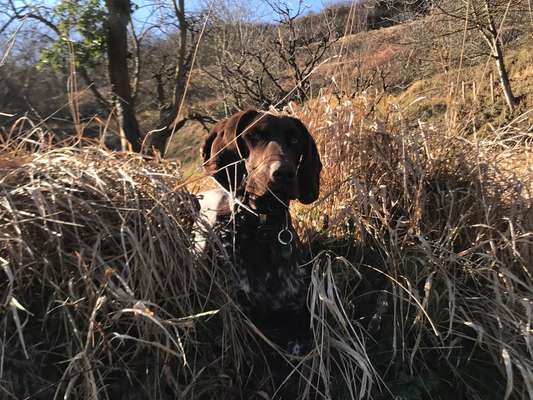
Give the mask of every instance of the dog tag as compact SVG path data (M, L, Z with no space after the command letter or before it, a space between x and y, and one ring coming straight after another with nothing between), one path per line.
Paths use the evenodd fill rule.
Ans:
M293 235L291 231L289 229L285 228L286 229L282 229L278 234L278 240L281 245L291 245L291 244L293 240Z

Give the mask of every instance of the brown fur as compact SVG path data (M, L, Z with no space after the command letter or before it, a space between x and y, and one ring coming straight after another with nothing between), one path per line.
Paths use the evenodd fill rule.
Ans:
M228 190L238 194L248 193L258 198L269 197L277 197L287 204L291 199L296 199L305 204L311 203L317 199L319 194L320 172L322 167L315 142L302 122L295 118L287 116L277 116L252 110L237 113L216 124L205 141L201 151L206 171Z
M297 235L291 222L288 206L291 200L296 199L305 204L315 201L319 195L321 164L315 142L302 122L295 118L275 115L251 110L238 113L216 124L205 141L201 152L207 172L215 178L226 190L217 189L202 193L200 197L201 211L205 221L215 229L233 261L233 296L241 308L264 335L291 354L301 356L309 349L313 338L309 329L310 316L306 306L306 296L309 278L307 269L300 267L305 264ZM264 350L276 389L290 376L292 366L267 346ZM295 398L294 383L287 383L279 393L285 398ZM294 239L286 244L278 239L281 234ZM205 240L200 238L200 248L204 248ZM257 360L256 368L260 368L263 361ZM236 206L233 198L240 200Z

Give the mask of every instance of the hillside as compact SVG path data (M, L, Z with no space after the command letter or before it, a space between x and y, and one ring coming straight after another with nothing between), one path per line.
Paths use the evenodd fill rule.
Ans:
M330 60L322 65L310 78L323 94L328 93L341 100L349 100L375 92L380 101L376 105L377 118L387 119L388 107L397 105L404 109L404 119L416 127L421 122L445 129L449 118L454 118L462 123L468 121L467 133L490 134L494 128L509 123L503 96L497 82L497 74L493 69L490 57L482 57L466 62L458 69L457 60L440 58L433 42L414 41L417 32L429 22L423 19L374 30L343 36L330 53ZM528 34L515 38L509 43L506 57L512 84L521 103L516 115L533 109L533 70L531 66L531 55L533 51L533 42ZM198 148L206 131L200 124L192 122L177 135L169 148L169 156L183 162L186 169L193 169L198 163L198 154L193 150ZM217 98L207 95L197 105L209 107L217 106ZM533 119L533 115L529 114L522 118L526 127ZM193 101L189 106L193 109L196 105ZM489 86L492 74L492 90ZM331 84L331 77L335 78L335 83Z
M10 64L20 82L3 91L15 97L0 103L19 108L1 110L0 138L0 399L149 400L281 400L275 374L288 370L291 375L281 385L297 393L292 400L533 400L532 316L533 312L533 43L530 32L514 30L503 37L511 83L519 102L515 110L507 110L490 58L484 54L457 58L468 50L483 50L474 31L462 36L464 47L449 35L428 36L433 21L426 18L336 38L312 73L305 100L283 95L296 93L290 69L253 40L255 65L239 57L251 48L223 47L212 34L192 73L183 115L201 114L217 121L237 108L265 106L273 114L288 114L300 119L315 139L322 166L319 199L309 205L291 202L290 216L306 258L298 266L308 279L306 304L310 314L308 348L300 355L275 344L241 308L233 280L241 279L224 238L199 218L197 192L214 185L199 163L199 147L213 121L189 119L173 136L167 156L110 150L104 140L119 131L115 109L106 113L83 84L77 89L74 71L66 78L54 72ZM176 51L175 38L151 42L136 96L137 117L144 131L154 129L164 108L158 96L171 97L173 66L167 66L165 86L157 86L153 74L162 59ZM223 49L246 76L262 84L264 98L257 99L217 80L213 51ZM257 25L242 24L237 34L257 38ZM323 15L317 13L304 20L306 28L317 26ZM274 65L279 76L269 81L262 74ZM261 38L276 45L271 24ZM97 83L102 94L112 91L103 78ZM207 239L205 252L197 248L198 234ZM307 42L306 51L320 48L319 41ZM265 97L280 100L264 106ZM230 233L235 224L222 227ZM233 24L225 32L235 34Z

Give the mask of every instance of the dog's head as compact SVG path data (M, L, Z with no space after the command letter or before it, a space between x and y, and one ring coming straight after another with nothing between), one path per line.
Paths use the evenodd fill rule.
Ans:
M216 124L205 141L201 151L206 171L228 190L235 192L246 192L260 198L274 195L285 202L295 198L307 205L317 199L319 194L321 163L315 142L302 122L289 116L277 116L252 110L236 113L231 117Z

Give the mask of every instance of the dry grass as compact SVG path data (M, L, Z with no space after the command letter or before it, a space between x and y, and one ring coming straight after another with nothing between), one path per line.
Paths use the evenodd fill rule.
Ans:
M335 271L338 286L344 288L343 304L354 303L354 316L358 316L358 300L371 290L386 291L385 304L374 317L381 321L381 331L367 348L372 364L394 395L406 398L533 398L531 329L533 298L533 209L531 202L533 179L531 160L532 131L523 128L527 114L496 130L487 138L466 136L419 122L418 128L409 127L402 109L394 104L381 104L382 113L373 113L373 99L367 96L344 101L325 97L294 111L315 131L325 168L321 200L314 208L297 212L304 228L327 216L328 223L315 240L317 248L330 248L349 259L350 264L341 264ZM367 288L355 292L344 276L347 268L360 272L367 281ZM370 271L377 269L383 280L372 280ZM354 240L363 251L353 251Z
M193 241L197 218L195 203L185 188L197 183L186 182L175 162L144 159L137 154L109 152L96 143L55 143L44 122L33 126L29 120L18 121L0 146L0 398L19 399L213 399L270 398L272 373L262 360L277 351L294 366L293 377L285 384L297 387L301 399L509 399L533 399L533 290L532 129L528 112L478 138L471 128L473 108L461 113L457 98L438 97L445 107L439 127L410 116L412 109L423 103L406 95L398 106L390 96L350 91L351 98L323 96L291 111L308 125L316 137L324 165L321 199L309 208L295 207L294 218L314 255L309 264L311 283L308 296L315 346L304 358L293 358L267 341L232 301L231 266L217 237L208 231L210 254L196 254ZM366 60L370 68L388 61L393 51L385 50ZM382 30L375 40L384 41L395 29Z
M183 186L174 163L145 160L135 154L109 152L94 145L52 146L45 132L30 130L26 135L3 143L0 154L1 236L0 259L2 263L1 304L0 388L3 398L110 398L262 398L272 374L261 360L269 346L264 337L232 302L227 261L217 237L211 236L212 257L194 252L193 235L196 208L189 194L174 188ZM338 356L350 373L343 381L363 395L371 392L375 377L357 328L334 305L336 301L327 282L331 277L331 257L317 259L314 269L313 309L322 316L315 323L317 349L306 357L292 360L295 366L294 379L302 385L302 393L326 393L343 378L334 374L333 356Z
M112 376L124 380L131 370L129 380L136 381L132 366L141 363L164 366L164 360L171 358L182 365L188 362L183 338L188 336L195 307L199 310L201 301L195 277L201 273L199 265L191 263L190 246L191 216L189 195L172 190L179 175L171 164L151 164L132 154L112 154L96 147L48 147L45 139L38 143L24 139L2 145L2 170L1 184L2 200L0 216L2 227L1 257L3 270L2 289L2 347L0 364L3 397L30 398L74 397L101 398L104 385ZM155 375L144 379L161 379ZM152 354L143 361L142 355Z
M531 327L532 311L533 214L531 207L531 133L511 124L497 129L490 140L456 134L421 123L417 130L408 126L399 107L393 104L374 105L374 98L367 96L344 101L324 97L292 111L309 125L317 140L324 164L322 198L310 208L296 208L294 215L314 251L309 298L316 347L305 358L291 358L295 376L287 384L300 385L301 398L317 399L404 398L533 399ZM209 242L216 259L194 253L193 239L195 208L189 194L178 189L184 183L174 163L145 160L134 154L108 152L96 146L52 146L45 133L34 130L3 143L0 153L0 202L2 282L0 286L1 313L0 388L3 398L129 399L134 398L267 398L271 373L261 361L270 345L232 301L228 270L218 240L213 235Z

